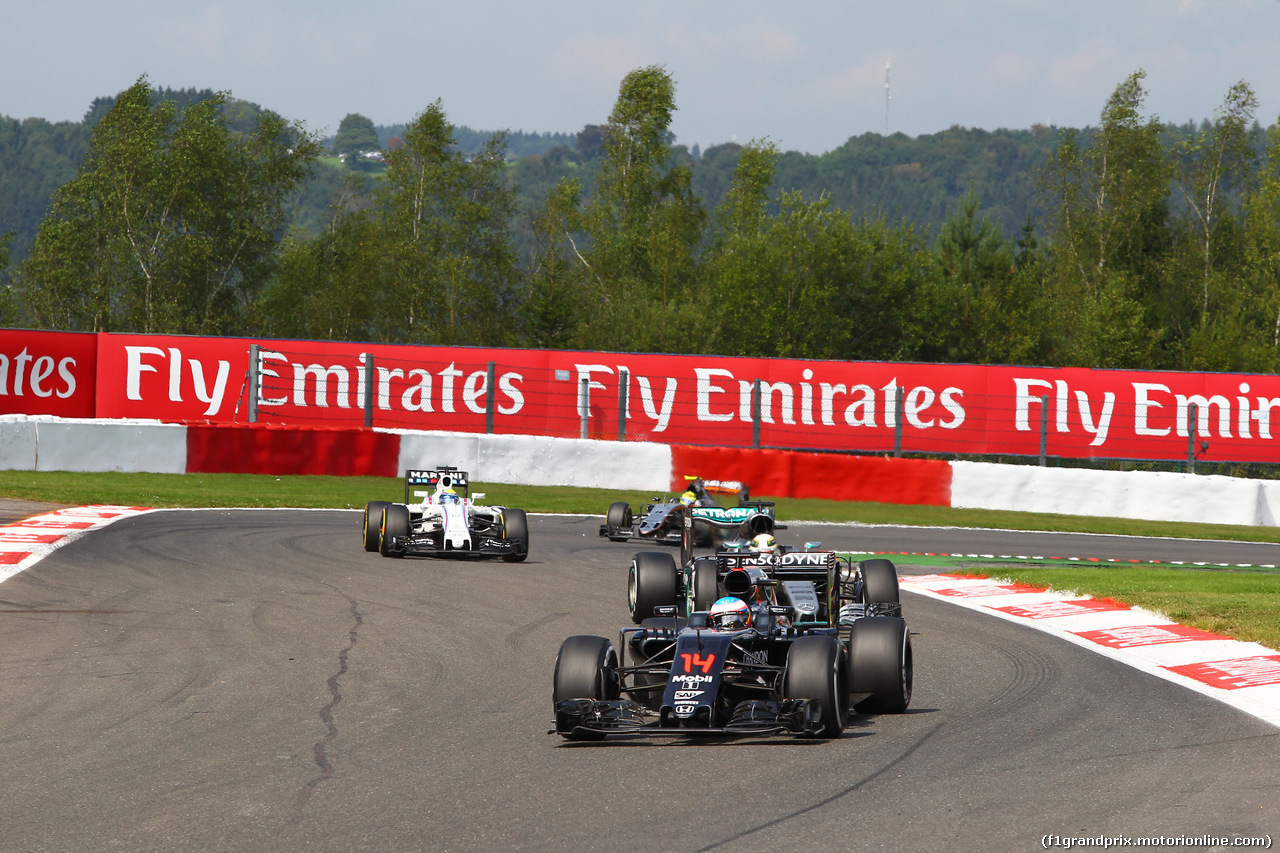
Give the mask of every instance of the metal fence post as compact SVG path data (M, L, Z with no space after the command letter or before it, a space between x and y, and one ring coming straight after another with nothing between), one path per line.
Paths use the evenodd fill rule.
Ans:
M590 415L589 406L590 398L588 378L584 376L580 381L579 389L578 404L580 415L580 438L585 439L589 437L589 427Z
M1046 395L1039 398L1041 405L1040 441L1039 464L1040 467L1045 467L1047 463L1047 445L1048 423L1048 405L1049 397Z
M491 435L494 431L494 427L496 392L495 385L496 363L491 361L487 363L486 378L486 396L485 415L486 433Z
M374 390L374 357L372 353L363 353L364 396L363 403L364 413L364 424L366 428L371 428L373 424Z
M254 423L258 422L258 403L260 395L259 377L260 357L260 346L256 344L251 344L249 350L248 387L248 423Z
M623 443L626 439L626 425L628 405L629 381L629 372L625 369L619 369L618 415L618 425L617 440Z
M753 383L751 401L751 415L753 428L752 433L753 437L752 444L753 448L759 448L761 441L761 382L758 378Z
M903 388L899 386L895 390L895 414L894 437L894 458L901 457L902 453L903 435L903 415L904 409Z

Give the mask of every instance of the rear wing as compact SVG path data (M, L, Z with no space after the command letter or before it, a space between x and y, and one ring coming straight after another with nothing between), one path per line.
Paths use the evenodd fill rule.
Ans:
M440 487L451 487L461 496L466 498L469 494L469 480L467 472L448 466L438 466L433 469L406 469L405 474L405 503L409 504L422 502L413 498L425 498L431 496Z

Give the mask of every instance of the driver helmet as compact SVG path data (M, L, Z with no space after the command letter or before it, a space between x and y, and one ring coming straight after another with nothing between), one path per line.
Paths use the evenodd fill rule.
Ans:
M756 536L753 540L753 550L763 554L774 554L777 550L776 540L771 534L763 533Z
M441 489L439 497L439 502L443 504L448 503L450 504L459 502L459 497L453 488L447 486Z
M681 505L686 507L693 506L697 500L697 495L692 490L688 490L681 495L680 500Z
M725 596L714 602L708 614L708 627L717 630L739 630L748 626L750 612L747 604L739 598L732 596Z

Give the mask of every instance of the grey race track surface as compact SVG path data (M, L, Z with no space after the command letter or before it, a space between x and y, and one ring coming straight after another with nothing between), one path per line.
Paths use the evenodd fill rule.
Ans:
M1259 835L1280 830L1273 769L1280 729L1039 632L918 596L903 596L916 654L916 693L909 714L858 718L838 742L629 740L571 745L549 735L551 674L557 647L571 633L613 636L625 617L625 568L635 547L598 539L598 518L531 517L533 556L525 564L384 559L357 546L358 514L349 512L164 511L121 521L61 549L29 571L0 584L0 850L673 850L1039 850L1042 835ZM835 527L823 533L831 547L861 531ZM925 551L900 530L893 550ZM782 541L813 537L797 525Z

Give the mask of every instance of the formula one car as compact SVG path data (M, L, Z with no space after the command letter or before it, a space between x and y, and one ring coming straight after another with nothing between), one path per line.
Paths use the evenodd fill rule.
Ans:
M433 470L407 470L405 474L405 503L374 501L367 503L364 514L363 541L365 551L377 551L388 557L420 556L499 557L508 562L521 562L527 558L529 537L527 518L525 510L498 506L480 506L474 502L485 497L483 493L469 494L468 473L449 466L440 466Z
M635 539L679 546L682 537L680 509L691 507L695 545L706 547L722 540L727 533L733 532L745 538L786 528L776 523L774 502L750 500L747 486L736 482L705 481L701 478L687 477L689 487L683 495L645 505L638 522L627 502L615 502L610 505L605 522L599 529L599 535L615 542L623 542ZM713 497L712 492L737 494L738 506L725 508Z
M862 713L902 713L910 703L913 680L911 640L897 600L897 573L890 560L866 560L848 574L827 574L827 587L820 590L814 581L781 581L757 565L762 555L746 553L724 563L723 595L706 610L692 611L685 620L674 603L655 607L656 614L620 631L618 647L603 637L573 636L561 645L553 677L554 732L569 740L597 740L611 734L644 735L760 735L778 733L834 739L842 733L852 709ZM807 596L795 592L800 584L814 584L809 596L828 599L824 608L802 609ZM781 602L784 598L801 602L801 606ZM872 600L891 595L894 602Z

